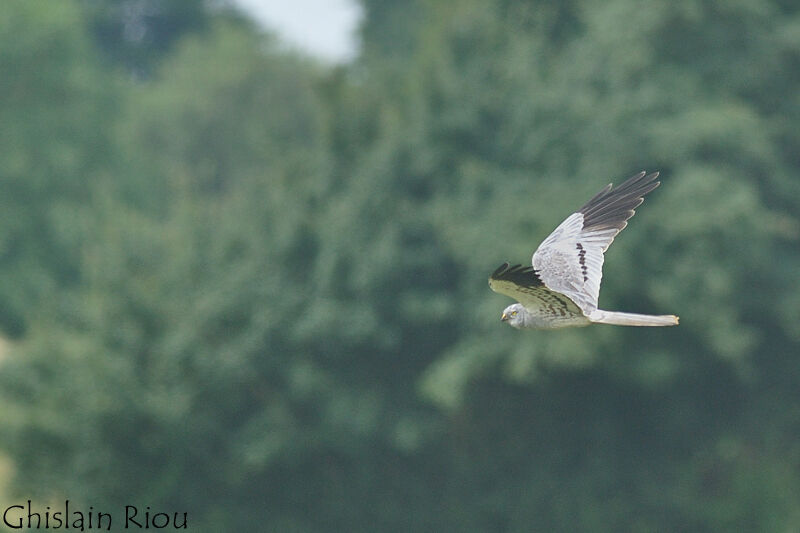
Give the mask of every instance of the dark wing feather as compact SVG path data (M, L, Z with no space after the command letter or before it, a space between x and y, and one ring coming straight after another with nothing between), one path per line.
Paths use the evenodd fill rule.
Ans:
M534 287L543 285L543 283L536 273L532 266L523 266L519 264L511 266L506 262L494 271L490 277L490 281L502 281L509 282L522 287Z
M616 229L617 233L626 227L627 221L635 214L635 210L644 200L644 196L659 186L660 182L656 180L659 174L658 172L648 174L642 172L633 176L614 189L611 184L607 186L578 210L583 216L583 229L589 231L593 230Z

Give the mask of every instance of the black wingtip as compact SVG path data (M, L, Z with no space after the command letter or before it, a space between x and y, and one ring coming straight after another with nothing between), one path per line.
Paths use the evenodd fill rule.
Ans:
M516 264L512 266L507 262L495 270L490 277L490 282L493 280L507 280L523 286L537 286L543 284L532 266L524 266L520 264Z
M615 227L620 230L624 227L624 222L633 216L635 208L642 204L644 196L659 186L660 182L656 181L659 175L658 171L648 174L644 170L629 178L617 187L612 188L606 187L579 210L584 216L584 229L594 227L598 228L607 227Z
M505 262L497 268L491 275L490 278L495 278L500 275L508 269L510 265L508 262Z

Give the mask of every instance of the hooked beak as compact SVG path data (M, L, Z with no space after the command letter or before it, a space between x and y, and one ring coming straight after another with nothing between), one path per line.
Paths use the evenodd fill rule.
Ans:
M507 313L503 313L501 317L501 321L505 321L509 320L509 317Z

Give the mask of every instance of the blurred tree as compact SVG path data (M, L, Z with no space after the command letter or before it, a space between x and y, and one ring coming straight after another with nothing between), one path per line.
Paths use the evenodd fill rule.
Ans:
M206 31L212 16L208 2L204 0L79 0L89 21L89 25L98 47L107 58L122 65L131 72L139 76L150 75L154 67L170 52L172 48L183 36Z
M498 220L521 261L539 241L532 232L542 237L603 182L581 187L582 195L572 192L592 176L613 176L615 168L659 167L669 186L655 194L636 221L637 232L625 232L609 256L602 300L607 307L642 306L676 310L685 317L683 331L696 337L692 349L742 363L759 341L755 319L770 313L766 306L787 295L779 289L790 281L771 276L760 280L758 295L740 302L738 289L761 277L762 258L781 252L779 220L790 216L791 211L769 208L761 191L763 176L789 173L791 166L776 157L776 145L764 134L770 117L761 115L755 103L742 98L728 87L706 79L704 64L675 73L668 60L676 46L651 37L680 16L683 8L672 6L643 13L632 3L620 1L611 6L575 9L567 19L572 19L570 41L553 46L554 37L544 30L566 15L561 9L531 9L526 3L490 6L464 1L462 9L433 18L443 22L416 64L424 74L408 78L422 80L415 108L430 110L427 126L410 126L429 135L418 142L433 154L452 154L418 180L444 187L438 221L454 254L465 264L484 257L474 254ZM617 343L653 333L627 329L606 337L607 350L597 350L605 332L600 328L590 332L559 334L553 342L589 342L582 348L553 349L537 339L519 337L523 361L512 358L514 368L536 369L531 357L561 358L582 352L581 361L606 360L618 369ZM507 334L503 339L473 350L475 358L485 361L489 352L515 354ZM623 33L615 26L631 14L642 31ZM530 211L531 197L565 199ZM739 24L761 24L744 8ZM465 331L465 346L477 346ZM659 239L658 247L645 245L655 236ZM736 254L737 261L720 260L727 254ZM675 358L687 347L675 345ZM457 349L459 359L471 350ZM493 256L503 257L501 250L491 250ZM494 242L508 249L508 240ZM502 186L491 186L502 175ZM684 311L680 302L693 302Z
M424 8L424 0L401 1L395 0L362 0L361 3L364 13L360 30L362 45L363 56L381 61L393 58L407 60L413 53L419 43L418 32L421 27L426 12Z
M792 132L770 130L796 114L796 100L770 96L793 88L797 12L776 4L766 7L658 3L644 12L636 2L619 1L612 4L463 1L457 6L426 2L413 47L388 64L367 50L365 66L392 82L380 107L381 124L343 190L322 245L336 249L338 286L358 283L353 300L386 303L372 308L381 332L397 331L399 357L435 361L421 376L425 395L453 411L449 429L459 433L445 474L469 489L443 492L460 503L446 524L482 524L478 529L527 531L534 524L556 530L653 529L722 529L790 527L796 511L791 497L760 497L798 493L798 480L781 475L789 456L763 444L757 435L770 434L794 451L792 431L783 421L764 427L767 404L751 405L744 398L759 397L784 375L798 376L796 330L783 311L800 303L800 292L790 289L798 263L798 212ZM602 328L521 336L487 322L506 303L486 290L487 257L524 261L541 238L608 179L625 179L618 173L653 167L663 170L665 183L611 251L602 299L608 307L673 310L683 315L683 327L666 332ZM501 408L512 398L528 407L544 399L494 382L499 375L513 383L552 382L551 394L563 387L575 394L549 404L554 419ZM440 450L444 441L419 429L424 450ZM406 287L395 279L397 268L417 282ZM754 456L770 466L759 475L749 461ZM556 497L536 490L552 484L563 490ZM588 382L561 369L590 371ZM484 455L508 465L474 464ZM779 268L765 268L765 257L779 258ZM434 515L449 505L433 497ZM631 396L605 403L622 389ZM742 46L741 34L762 44ZM516 507L506 486L517 489ZM762 489L748 489L755 475ZM670 471L682 474L665 484ZM567 470L546 470L551 462ZM632 487L624 496L613 488ZM346 244L333 235L349 235ZM729 431L743 423L747 431Z
M107 89L119 100L106 164L114 176L86 189L83 222L55 226L70 233L73 277L53 277L57 302L28 299L23 312L38 318L0 372L4 448L13 456L25 495L57 493L101 507L139 501L154 508L184 509L207 530L370 531L446 530L513 531L791 530L798 522L798 344L800 293L792 283L800 261L797 118L798 8L786 3L654 2L645 10L632 0L606 2L418 1L412 14L393 2L368 1L363 31L366 51L356 66L326 72L308 60L280 53L249 27L212 15L205 31L174 39L151 78ZM504 328L496 318L506 301L486 288L486 275L504 259L524 262L543 236L608 180L618 181L641 168L663 170L664 183L610 250L601 301L605 307L682 314L682 326L660 331L603 327L526 335ZM16 4L33 22L50 20L43 10ZM26 189L20 185L5 200L19 211ZM29 272L5 266L10 286ZM87 29L80 26L71 34L84 52ZM35 40L19 50L24 58L42 44ZM30 195L46 214L48 195ZM41 179L50 185L55 174L41 170Z
M3 74L0 84L0 158L3 162L0 174L3 192L0 196L2 219L0 226L0 281L0 327L7 335L18 336L24 332L29 318L42 305L58 305L58 292L80 279L81 246L88 213L86 208L92 184L105 179L112 152L111 131L115 122L119 91L114 79L103 72L96 53L86 38L84 25L75 3L11 0L0 5L0 70Z
M215 530L243 529L270 517L278 523L301 520L281 505L286 499L274 482L284 464L307 459L323 443L351 430L350 408L359 402L359 391L348 391L300 344L286 335L304 314L310 314L309 267L316 246L314 210L328 185L321 109L314 93L315 66L264 49L262 40L244 29L220 23L207 37L185 40L159 79L128 94L125 132L120 132L121 158L128 163L115 182L93 189L93 210L81 256L81 285L74 291L62 291L62 305L41 311L42 325L33 329L15 358L3 366L2 378L8 385L4 416L10 430L5 440L20 473L19 489L37 495L66 494L99 507L133 500L164 508L188 510L203 527ZM342 442L333 449L350 449Z

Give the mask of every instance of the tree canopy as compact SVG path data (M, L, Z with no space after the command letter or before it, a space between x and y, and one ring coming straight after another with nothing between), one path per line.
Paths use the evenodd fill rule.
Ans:
M0 7L0 118L0 179L4 217L0 229L0 327L13 346L0 363L0 447L15 465L14 498L65 498L103 509L133 504L189 513L190 525L210 531L621 531L792 531L800 521L799 432L795 410L800 412L800 292L795 281L800 264L800 134L800 9L792 2L666 1L584 1L460 0L456 2L363 0L362 53L352 64L332 68L291 51L227 8L204 2L10 0ZM682 316L678 329L594 327L552 332L516 332L498 322L507 301L487 288L486 276L503 261L525 263L542 238L600 188L642 170L661 170L662 182L606 255L601 307Z

